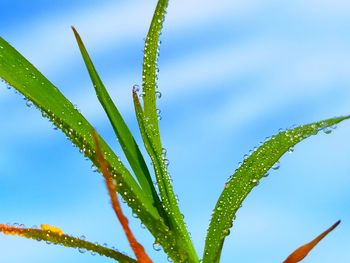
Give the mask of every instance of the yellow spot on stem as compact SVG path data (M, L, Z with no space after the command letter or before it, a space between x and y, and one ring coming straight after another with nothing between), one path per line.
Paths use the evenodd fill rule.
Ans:
M41 224L40 226L41 230L46 231L52 231L50 232L60 235L58 236L64 235L64 232L59 228L58 227L46 224Z

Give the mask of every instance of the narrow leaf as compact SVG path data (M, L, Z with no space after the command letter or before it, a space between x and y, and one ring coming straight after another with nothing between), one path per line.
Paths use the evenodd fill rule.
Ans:
M58 128L62 130L73 143L78 146L81 152L87 157L97 166L98 162L96 157L93 139L91 134L92 126L63 94L48 80L29 62L8 43L2 38L0 38L0 77L11 86L19 91L37 107L42 111L43 115L50 119ZM176 257L176 237L168 228L160 217L157 211L150 200L146 197L140 187L129 172L110 148L100 137L99 139L101 148L113 177L118 183L118 190L121 195L128 205L150 231L156 239L160 242Z
M50 120L56 126L63 131L72 142L77 145L85 156L96 162L95 157L93 140L91 134L92 126L81 114L69 100L48 80L31 64L4 40L0 37L0 73L0 77L13 87L19 91L37 107L41 110L42 114ZM122 163L105 142L101 138L101 147L106 154L108 163L116 170L118 170L119 181L123 183L121 190L136 196L139 201L144 204L150 212L156 216L157 213L150 201L145 196L142 192L139 186Z
M315 238L315 239L308 243L300 247L291 254L283 263L296 263L300 261L305 258L312 249L327 235L332 231L339 225L341 221L339 219L338 221L325 231Z
M94 243L87 241L71 236L65 234L60 230L56 227L54 227L46 225L42 225L42 229L19 227L11 226L0 224L0 232L1 232L7 235L15 235L32 239L39 241L46 241L49 245L50 243L69 247L76 248L83 252L87 251L111 258L123 263L136 263L136 260L115 250L102 246L97 243Z
M235 214L250 191L257 185L259 181L280 158L284 154L296 144L312 135L316 135L321 130L337 124L346 119L350 119L350 115L345 117L339 117L301 126L285 131L273 136L244 160L242 164L228 180L222 193L217 203L213 212L206 239L203 259L203 263L209 263L216 262L215 260L220 257L221 252L225 238L229 235Z
M117 136L119 142L131 167L133 170L141 187L145 192L149 199L153 200L153 202L158 208L160 201L152 181L148 168L136 142L122 116L112 100L99 76L87 51L78 33L74 27L72 27L75 36L80 50L94 87L98 98L108 117Z
M128 220L123 213L116 193L116 182L113 181L113 178L108 169L108 165L104 157L99 144L99 139L97 134L95 130L93 130L93 136L96 148L96 151L100 169L104 177L110 198L111 198L112 207L117 217L121 224L126 235L130 245L137 259L141 263L152 263L151 259L148 256L144 250L143 246L137 241L132 232L129 226Z
M158 70L157 64L159 53L160 37L166 12L166 9L168 5L168 0L159 0L154 13L148 33L146 39L144 48L143 71L142 77L144 110L144 114L146 119L148 120L147 124L150 128L150 136L156 148L156 151L160 154L162 150L158 121L156 102L157 76Z
M150 133L147 126L143 110L138 98L138 96L135 89L133 91L133 95L135 110L139 126L143 140L145 144L146 149L149 154L152 161L157 180L158 186L166 214L165 217L171 229L175 230L181 240L179 242L188 253L188 258L184 261L198 262L198 258L187 230L175 196L165 163L161 155L157 153L156 148L153 142L150 137Z

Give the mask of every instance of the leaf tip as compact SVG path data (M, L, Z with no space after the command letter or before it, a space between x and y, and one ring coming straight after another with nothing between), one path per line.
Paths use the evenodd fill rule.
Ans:
M297 249L291 254L289 255L285 261L282 262L284 263L296 263L304 259L308 254L321 240L338 226L341 222L341 220L338 220L330 227L310 242L302 246Z

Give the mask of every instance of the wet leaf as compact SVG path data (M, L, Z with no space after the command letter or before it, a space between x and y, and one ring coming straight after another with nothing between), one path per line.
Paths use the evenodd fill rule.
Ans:
M83 252L87 251L111 258L124 263L136 263L137 261L124 254L112 249L102 246L97 243L93 243L88 241L68 235L64 234L63 231L57 231L58 227L42 227L43 229L28 228L11 226L0 224L0 232L1 232L7 235L15 235L40 241L45 241L49 244L61 245L66 247L70 247L79 249L79 251Z
M228 180L225 185L224 189L217 202L213 212L208 231L205 244L205 248L203 258L203 263L210 263L215 262L220 256L224 241L230 232L236 212L240 207L243 201L253 188L258 185L260 179L264 177L271 168L277 168L276 164L282 155L283 155L298 143L312 135L316 135L319 131L337 124L344 120L349 119L350 116L334 118L314 123L300 126L280 133L269 138L263 145L258 148L248 157L244 160L242 164Z

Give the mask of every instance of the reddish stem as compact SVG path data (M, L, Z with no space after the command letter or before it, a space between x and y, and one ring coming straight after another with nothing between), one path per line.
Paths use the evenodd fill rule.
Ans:
M104 177L113 208L117 217L121 224L126 235L130 245L139 263L152 263L152 261L146 253L142 245L138 243L131 230L128 223L128 219L126 217L123 213L116 193L116 185L113 181L112 176L108 169L108 165L104 157L99 144L99 139L97 134L95 130L92 132L95 143L97 158L97 160L100 166L100 169Z

